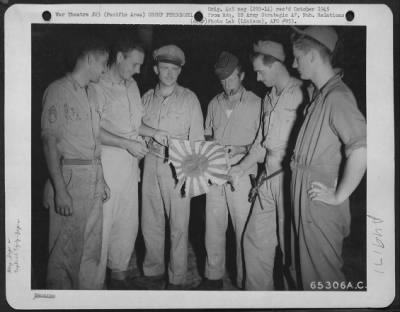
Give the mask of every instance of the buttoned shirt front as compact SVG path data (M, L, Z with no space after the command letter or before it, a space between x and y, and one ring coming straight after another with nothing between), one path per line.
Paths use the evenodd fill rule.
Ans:
M91 85L96 95L96 100L102 112L101 127L110 132L119 136L129 139L138 139L142 116L143 116L143 108L138 87L134 79L132 78L127 81L122 80L116 81L111 74L111 72L106 72L103 76L98 84L93 84Z
M212 135L217 142L222 145L231 145L240 146L252 144L255 141L260 123L261 103L261 99L252 92L242 88L239 102L234 106L230 114L227 114L229 99L224 93L220 93L212 99L209 105L205 125L205 134L210 136ZM238 155L230 162L234 163L244 156L244 154Z
M251 144L254 140L257 133L260 122L261 103L261 99L252 92L248 91L243 88L241 94L239 102L234 106L230 115L226 114L229 100L225 93L221 93L214 97L209 104L205 125L205 135L213 135L215 140L222 145L244 145Z
M303 100L303 95L301 89L301 81L292 77L291 77L286 87L282 90L280 95L277 92L276 87L273 87L270 93L265 96L264 103L264 114L263 118L264 138L262 145L272 154L283 154L285 153L292 129L297 117L297 111L299 106Z
M281 167L281 162L286 155L289 141L292 137L293 127L298 117L298 109L303 101L303 93L301 87L301 81L295 78L291 77L279 95L275 86L265 97L263 101L262 125L258 133L257 140L250 150L250 154L254 156L259 161L263 160L260 158L265 154L265 150L267 150L266 164L270 169L277 170Z
M159 86L146 92L142 98L144 109L144 115L142 119L144 124L150 127L166 131L173 137L183 139L188 139L194 141L204 139L203 117L200 105L196 95L190 90L179 85L176 85L174 91L169 96L165 97L162 96L159 91Z
M42 136L52 135L58 138L57 146L63 158L72 159L81 159L88 160L100 157L99 132L99 125L101 114L99 107L96 103L90 100L91 95L86 87L80 86L76 80L68 73L66 76L52 83L46 90L43 99L43 109L41 121L42 132Z

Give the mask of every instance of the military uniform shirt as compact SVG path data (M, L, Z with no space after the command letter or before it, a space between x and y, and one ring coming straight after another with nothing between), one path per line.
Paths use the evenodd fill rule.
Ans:
M52 135L58 138L58 148L62 156L67 159L85 159L89 160L100 157L99 140L98 142L100 115L101 116L99 107L95 102L89 101L90 95L85 87L81 87L68 73L66 76L52 83L46 90L43 99L43 109L41 122L42 132L42 136Z
M159 87L152 89L145 93L142 99L144 110L143 122L150 127L166 131L172 136L177 138L195 141L204 139L203 117L199 101L194 93L188 89L178 85L176 85L175 89L169 97L164 97L159 94Z
M143 107L141 102L140 93L136 83L133 78L125 82L123 81L115 82L109 71L102 78L98 84L91 84L91 88L95 90L97 101L102 113L101 127L110 132L119 136L129 139L138 139L142 116L143 116Z

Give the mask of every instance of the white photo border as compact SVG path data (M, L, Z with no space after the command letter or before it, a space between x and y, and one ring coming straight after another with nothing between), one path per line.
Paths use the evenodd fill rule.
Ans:
M366 67L367 131L368 160L367 181L367 290L358 292L344 291L330 292L326 291L310 292L306 291L240 292L221 291L217 292L137 291L60 291L31 289L31 158L31 23L76 24L169 24L202 25L193 18L195 12L206 13L210 6L219 8L249 6L242 4L137 4L31 5L15 4L7 10L5 16L5 154L6 253L10 242L18 242L18 273L6 272L6 294L8 302L13 308L47 309L110 308L295 308L385 307L391 303L395 295L395 235L394 200L394 160L393 37L393 16L391 10L383 4L324 4L336 12L354 11L355 19L350 23L344 17L332 18L300 18L296 20L296 26L309 25L366 26L367 63ZM138 15L130 18L114 16L104 17L104 12L156 12L165 11L180 12L181 16L166 18L155 17L144 19ZM100 12L100 16L58 16L55 12ZM271 4L271 6L299 6L318 7L314 4ZM50 22L43 21L42 12L47 10L53 15ZM251 4L262 6L266 4Z

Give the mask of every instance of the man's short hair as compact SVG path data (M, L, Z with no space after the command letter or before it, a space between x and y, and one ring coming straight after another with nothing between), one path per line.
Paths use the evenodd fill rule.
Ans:
M331 63L335 54L335 51L330 51L326 46L322 44L318 41L311 37L306 35L297 33L296 32L291 35L291 39L292 45L296 48L301 50L305 52L308 52L313 49L317 51L320 55L323 61Z
M87 54L92 53L104 54L108 53L108 49L107 45L104 40L98 37L91 34L82 34L75 37L70 47L68 55L66 55L66 63L68 70L72 70L78 61L80 59L87 55Z
M251 56L251 60L253 61L258 58L260 57L263 63L263 65L270 67L273 63L277 62L282 64L282 62L276 58L270 55L268 55L260 53L253 53Z
M126 58L130 52L134 51L135 50L140 52L145 53L145 49L141 43L133 39L129 38L123 38L116 41L115 41L111 47L110 51L109 62L108 62L110 65L115 63L116 61L118 52L121 52L124 56Z

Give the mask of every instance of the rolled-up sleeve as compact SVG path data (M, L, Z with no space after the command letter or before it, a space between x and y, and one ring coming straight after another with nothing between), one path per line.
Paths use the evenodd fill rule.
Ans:
M58 138L62 137L62 127L65 122L65 117L63 111L63 106L67 101L65 93L66 91L61 87L56 85L52 85L45 91L42 102L43 109L41 119L41 133L42 137L50 136L54 136Z
M190 125L189 136L189 140L193 141L204 140L204 132L203 121L204 123L203 114L201 108L200 103L197 97L197 96L192 93L189 97L188 100L190 103L192 110L191 108Z
M88 91L90 98L94 101L97 108L99 112L100 118L100 127L112 133L117 133L118 131L113 124L111 120L113 119L112 112L112 106L110 102L107 98L103 89L98 85L92 84L90 89Z
M346 157L348 157L354 150L362 147L366 147L366 122L364 117L358 109L356 102L353 95L349 93L334 92L328 95L327 101L330 101L330 105L331 109L330 114L330 125L333 131L340 139L343 144L344 144Z
M111 108L108 107L109 105L106 100L105 94L104 93L100 86L96 84L90 84L88 88L88 97L93 104L97 111L101 120L105 119L107 115L107 111Z

